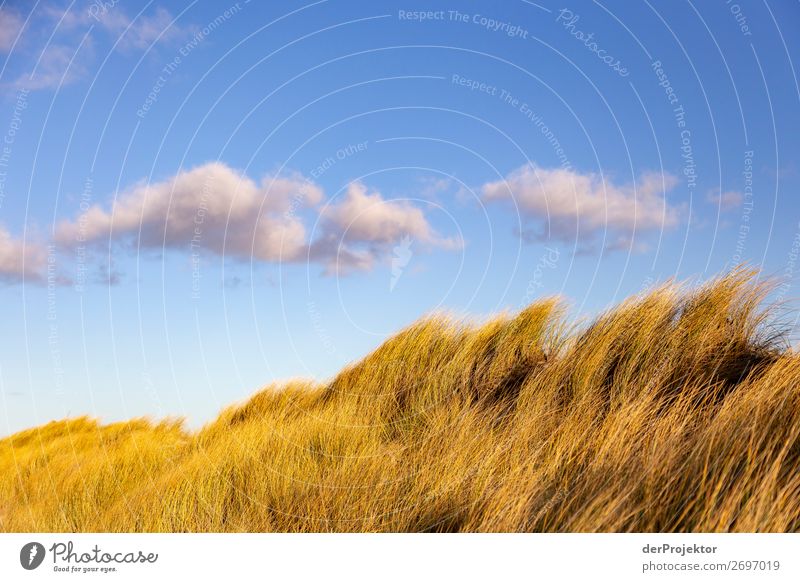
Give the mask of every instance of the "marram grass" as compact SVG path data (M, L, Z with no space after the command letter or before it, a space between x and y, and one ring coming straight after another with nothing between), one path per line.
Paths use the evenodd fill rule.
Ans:
M672 283L625 302L588 325L568 324L559 300L538 301L520 313L476 325L440 316L428 317L406 329L324 385L297 382L265 389L240 406L231 407L198 432L189 432L178 422L140 420L104 425L85 417L54 422L0 440L0 531L160 531L175 532L480 531L659 532L796 531L800 529L800 360L774 328L774 308L763 308L768 287L756 282L754 272L739 270L693 290Z

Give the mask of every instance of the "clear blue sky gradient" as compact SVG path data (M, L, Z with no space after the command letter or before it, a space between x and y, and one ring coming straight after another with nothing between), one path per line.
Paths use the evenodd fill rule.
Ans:
M0 434L59 418L87 414L109 421L137 416L186 416L194 427L269 382L297 376L326 377L372 350L385 338L434 309L479 316L515 310L543 295L563 294L576 314L589 316L655 283L672 277L704 280L742 260L783 282L778 299L798 296L800 101L798 82L800 4L793 0L762 2L437 2L110 2L85 2L5 2L0 9L0 155L0 225L15 241L48 246L61 221L76 221L88 203L109 210L116 197L217 160L257 181L266 175L304 176L324 190L324 204L341 200L354 180L407 209L418 208L441 239L463 240L463 247L398 240L376 249L373 268L331 275L319 261L274 261L204 252L195 265L189 248L142 248L135 235L98 242L79 261L73 248L51 247L51 279L0 277ZM588 233L560 234L544 215L515 208L516 197L490 201L484 189L527 164L589 176L636 193L647 173L674 177L663 196L676 222L635 231L635 243L613 248L613 226ZM319 208L301 206L296 212L311 239L319 229ZM87 268L86 285L77 284L79 264ZM412 14L431 11L422 22Z

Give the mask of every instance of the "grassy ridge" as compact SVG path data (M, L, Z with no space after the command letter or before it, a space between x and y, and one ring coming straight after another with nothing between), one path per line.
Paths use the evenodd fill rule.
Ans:
M626 302L586 326L570 325L558 300L539 301L518 314L474 325L442 317L426 318L403 331L325 385L297 383L265 389L243 405L225 410L216 420L194 434L176 422L133 421L102 426L87 417L50 423L0 440L0 531L797 531L800 527L800 358L782 345L781 336L770 329L771 312L761 308L767 289L750 271L738 270L698 289L668 285Z

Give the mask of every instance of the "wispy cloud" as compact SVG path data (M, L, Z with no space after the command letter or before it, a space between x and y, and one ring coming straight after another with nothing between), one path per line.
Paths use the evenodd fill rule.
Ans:
M420 181L421 186L419 196L423 198L434 199L440 194L446 192L452 188L453 184L453 180L449 178L443 178L431 176L421 178Z
M103 37L122 51L141 51L160 43L189 35L190 29L176 24L170 12L160 7L131 19L118 3L79 2L74 4L46 3L38 6L29 17L37 24L30 30L37 30L40 34L31 38L26 38L22 52L26 54L29 71L19 75L12 85L34 90L54 88L69 84L86 76L94 59L94 45ZM22 21L18 13L0 9L0 52L7 44L9 48L16 37Z
M719 207L721 211L725 212L734 210L740 207L744 200L744 196L741 192L735 191L721 191L717 189L709 191L707 195L707 201Z
M44 8L45 13L64 31L84 31L90 27L94 27L111 35L114 42L119 40L118 47L124 49L145 49L156 43L169 41L189 31L178 24L169 11L162 7L158 7L151 13L142 14L132 19L119 4L105 6L93 1L88 5L62 7L51 5Z
M634 235L641 232L672 228L678 225L682 213L680 207L669 203L664 194L677 185L678 179L669 173L644 173L635 184L615 184L599 175L592 173L582 174L573 170L541 168L535 165L526 165L510 173L505 179L483 184L482 195L486 201L503 201L516 203L524 217L533 223L527 225L523 235L543 240L552 238L568 242L577 242L582 250L593 248L598 239L605 237L607 250L630 248L635 244Z
M0 52L6 53L11 49L21 30L23 25L23 20L17 12L5 7L0 7Z
M14 83L15 87L30 90L48 89L68 85L81 78L86 74L85 56L76 52L76 48L65 45L51 44L43 50L32 72L21 75Z

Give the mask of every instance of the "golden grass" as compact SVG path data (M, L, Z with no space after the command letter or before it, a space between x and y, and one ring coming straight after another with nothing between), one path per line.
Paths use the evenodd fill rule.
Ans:
M265 389L242 406L230 408L195 434L176 422L133 421L102 426L87 417L54 422L0 440L0 530L7 531L642 531L797 531L800 527L800 357L787 349L770 327L774 313L762 307L768 289L749 271L741 269L694 290L671 284L626 302L586 326L570 325L558 300L543 300L518 313L477 326L439 316L426 318L406 329L323 386L299 383Z

